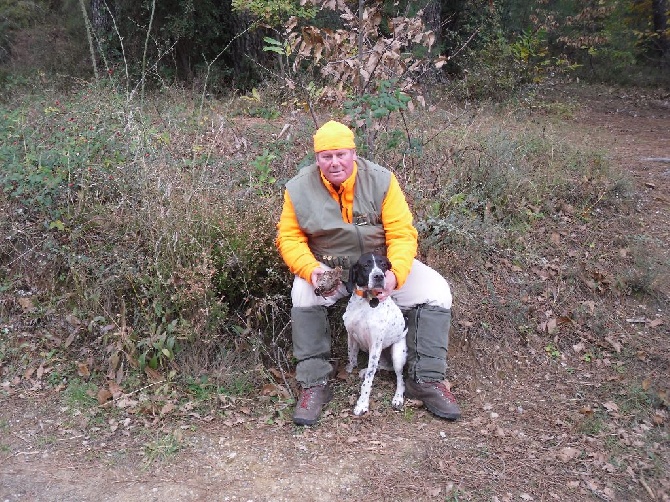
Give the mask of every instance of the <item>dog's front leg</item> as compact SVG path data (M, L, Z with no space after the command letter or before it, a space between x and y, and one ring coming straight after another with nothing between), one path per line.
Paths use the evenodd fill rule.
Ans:
M358 361L359 345L353 336L348 332L348 363L345 369L347 373L351 373L354 367L358 366Z
M392 346L392 357L394 370L396 374L397 383L395 395L392 400L392 407L397 410L402 409L404 402L404 396L405 386L403 376L403 370L407 357L407 347L405 338L404 337Z
M355 415L359 416L369 411L369 402L372 385L376 372L381 354L382 346L381 341L375 341L369 352L368 366L365 372L365 376L361 388L361 393L353 412Z

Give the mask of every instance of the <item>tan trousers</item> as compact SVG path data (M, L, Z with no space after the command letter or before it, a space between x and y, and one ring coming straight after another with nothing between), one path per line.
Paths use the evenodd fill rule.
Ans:
M419 305L427 305L450 309L452 304L452 296L449 284L437 271L417 260L414 260L410 273L404 285L391 296L402 310L410 309ZM292 289L292 307L331 306L338 300L348 295L345 286L341 285L335 295L325 298L315 295L313 285L296 275ZM331 268L323 265L325 269Z
M392 295L393 300L400 306L407 318L408 328L407 340L408 350L407 368L408 376L418 381L438 381L444 379L446 375L448 338L451 316L452 296L448 282L437 272L415 259L406 283ZM325 298L315 295L313 285L296 275L292 290L292 327L293 353L298 362L296 369L296 378L304 388L325 383L332 368L328 360L330 356L331 336L326 307L332 306L336 301L348 295L345 286L341 285L335 295Z

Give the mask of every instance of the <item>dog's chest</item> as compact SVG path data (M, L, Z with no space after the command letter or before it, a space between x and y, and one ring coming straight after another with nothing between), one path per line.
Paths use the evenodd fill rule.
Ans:
M345 327L350 336L354 337L362 348L369 349L375 341L381 339L383 349L401 340L405 333L405 320L398 306L390 298L382 302L376 307L371 307L367 300L356 295L352 295L343 317Z

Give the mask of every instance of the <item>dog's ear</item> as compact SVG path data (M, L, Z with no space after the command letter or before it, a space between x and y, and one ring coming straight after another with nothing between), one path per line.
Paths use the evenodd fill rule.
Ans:
M392 269L392 265L389 259L385 256L381 259L383 259L385 270L383 271L387 271Z
M359 266L357 262L350 267L348 280L345 284L346 289L349 295L353 292L354 288L355 278L358 271Z

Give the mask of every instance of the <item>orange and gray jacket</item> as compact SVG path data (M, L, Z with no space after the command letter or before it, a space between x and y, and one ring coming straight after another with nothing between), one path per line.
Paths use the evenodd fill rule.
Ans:
M413 225L413 217L402 191L394 174L379 165L358 157L352 175L336 190L324 177L316 164L305 167L286 185L283 208L277 229L276 245L282 257L292 273L310 282L311 274L320 262L332 266L341 265L345 270L365 252L380 252L388 257L392 264L392 269L396 276L398 289L404 284L417 251L417 232Z

